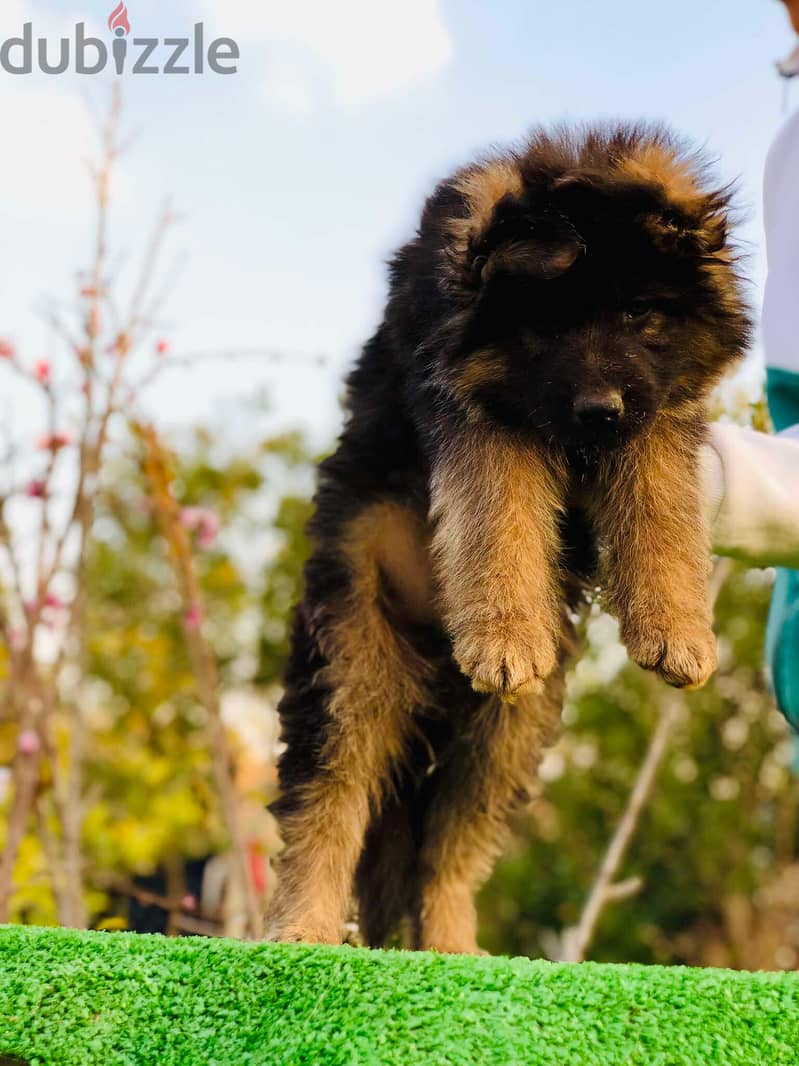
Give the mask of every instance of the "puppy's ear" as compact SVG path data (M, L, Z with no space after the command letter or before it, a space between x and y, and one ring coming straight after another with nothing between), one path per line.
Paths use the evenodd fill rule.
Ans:
M563 216L546 208L537 210L521 201L508 198L497 205L490 225L479 241L470 246L471 262L470 276L473 284L482 285L499 275L522 274L533 280L545 281L555 278L567 272L585 250L585 244L570 222Z
M711 256L716 255L724 249L727 243L727 199L724 193L715 193L695 198L695 202L653 211L644 217L644 226L656 247L667 254L678 254Z
M584 250L584 244L567 220L554 212L536 209L529 201L517 160L512 156L480 164L461 173L449 189L453 202L447 229L450 239L446 257L451 269L451 277L457 277L460 286L472 291L478 290L493 277L503 274L522 274L542 280L556 277L568 270Z
M687 155L674 145L661 139L641 143L632 155L619 159L618 174L637 183L642 190L648 189L658 201L642 214L644 225L656 246L668 253L681 253L713 257L723 253L727 246L728 212L735 191L734 185L710 190L706 184L710 172L702 159Z

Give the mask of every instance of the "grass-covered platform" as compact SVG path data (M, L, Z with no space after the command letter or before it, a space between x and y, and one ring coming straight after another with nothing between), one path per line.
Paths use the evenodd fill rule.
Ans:
M799 1063L799 975L631 966L557 965L520 959L454 957L340 948L240 944L236 942L1 927L0 932L0 1063L19 1061L43 1065L244 1066L251 1064L425 1064L513 1064L692 1066L777 1066Z

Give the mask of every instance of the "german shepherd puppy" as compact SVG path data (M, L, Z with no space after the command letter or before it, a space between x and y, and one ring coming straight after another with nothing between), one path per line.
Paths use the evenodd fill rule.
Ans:
M717 665L708 590L709 542L698 482L698 452L705 436L707 394L746 347L750 327L728 233L729 190L709 186L706 166L662 128L638 124L535 132L522 148L487 157L440 184L425 205L417 235L393 257L385 316L348 379L348 417L336 452L321 464L304 599L297 609L280 718L286 747L279 764L281 795L275 806L285 844L268 929L273 939L337 943L354 887L362 934L369 945L381 945L404 917L413 947L446 952L477 951L474 897L500 851L510 814L527 800L541 753L559 725L566 663L575 646L573 622L589 588L600 586L633 660L675 686L702 686Z

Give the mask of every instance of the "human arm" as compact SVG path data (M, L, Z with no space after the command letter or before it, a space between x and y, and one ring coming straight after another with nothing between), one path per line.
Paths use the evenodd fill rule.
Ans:
M799 427L793 427L777 437L735 425L717 423L712 426L709 441L702 449L702 468L704 495L711 532L713 550L719 554L738 558L753 567L781 566L799 570Z

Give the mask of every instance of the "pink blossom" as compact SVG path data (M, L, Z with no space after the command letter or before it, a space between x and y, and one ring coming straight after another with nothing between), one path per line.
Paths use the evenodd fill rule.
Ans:
M87 284L82 287L79 294L84 298L91 299L95 298L99 295L99 291L95 286Z
M42 385L47 386L51 383L52 377L52 368L50 362L46 360L40 360L35 364L34 371L34 376Z
M36 599L24 601L23 607L29 620L38 624L43 623L47 628L52 629L52 623L42 620L41 616L44 605Z
M47 434L42 435L37 438L37 447L41 450L49 450L56 451L68 445L72 442L72 437L67 431L60 431L51 435Z
M184 623L187 630L191 632L198 631L202 623L202 612L199 606L195 605L187 610L184 619Z
M18 750L20 754L31 756L36 754L40 751L41 745L39 737L36 731L32 729L25 729L18 735Z
M21 651L26 645L26 639L25 632L18 628L10 628L6 634L6 638L9 648L14 651Z
M157 341L155 348L157 354L162 356L167 354L169 350L169 343L166 339L161 339Z
M13 345L8 341L0 339L0 358L9 360L14 359L16 354Z
M218 515L212 509L197 507L186 507L180 513L181 524L188 530L197 534L197 543L202 549L207 550L214 546L219 530L220 523Z
M66 604L59 596L53 593L48 593L45 598L44 603L44 607L56 610L61 610L65 608Z
M201 509L196 507L186 507L181 510L180 515L180 521L184 528L192 531L196 529L199 521L199 516Z
M110 354L115 354L123 356L127 354L130 349L130 338L126 332L121 332L117 337L113 343L109 346L108 350Z
M43 499L46 494L46 483L40 479L33 479L28 485L26 489L26 496L32 499Z
M202 527L198 533L198 545L204 550L210 550L214 545L216 541L219 526L217 517L214 514L213 518L208 520Z

